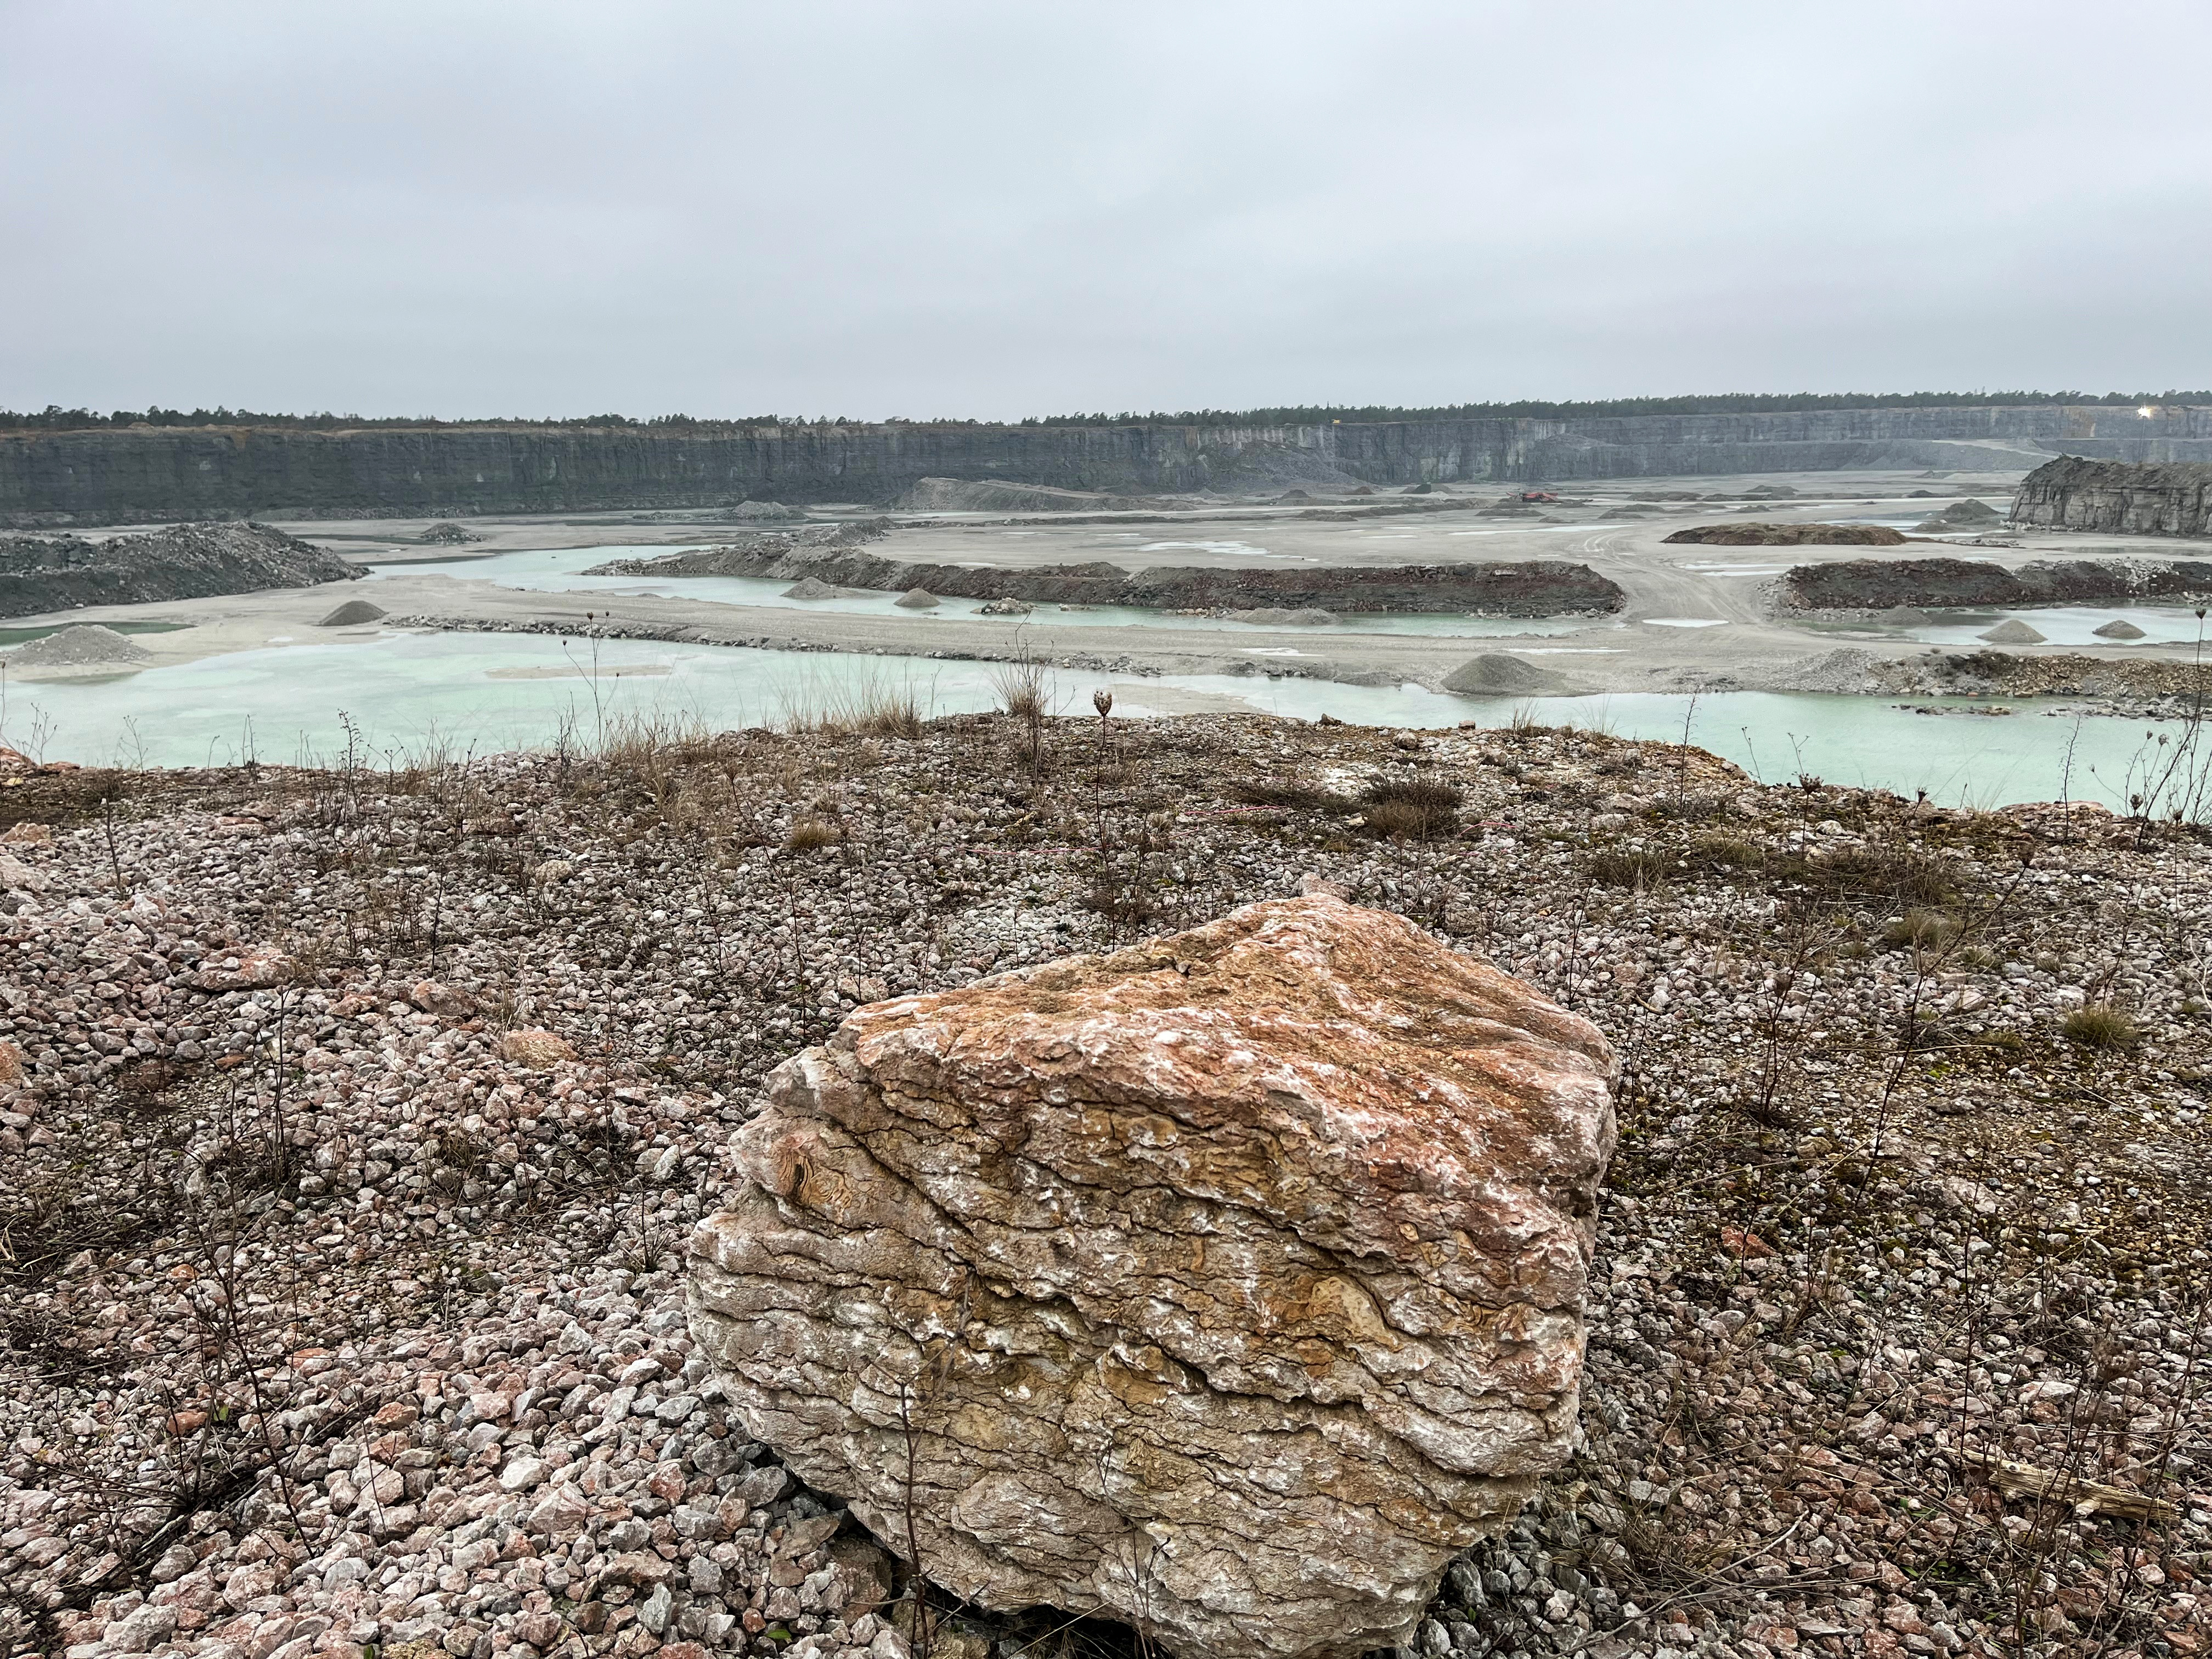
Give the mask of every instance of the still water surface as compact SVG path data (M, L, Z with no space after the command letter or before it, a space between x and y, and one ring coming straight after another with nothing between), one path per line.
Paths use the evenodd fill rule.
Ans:
M587 642L520 635L385 633L373 637L255 650L102 678L12 685L0 710L0 738L46 757L157 766L328 759L343 750L348 722L380 758L490 752L591 739L629 717L696 720L717 730L769 723L883 689L909 692L929 714L996 708L990 665L917 657L766 651L631 641ZM2030 702L2008 718L1966 711L1922 715L1877 698L1747 693L1688 696L1653 693L1516 701L1255 676L1170 676L1143 680L1060 672L1054 689L1061 712L1087 714L1091 690L1115 683L1117 718L1210 706L1412 727L1507 724L1517 716L1638 738L1692 741L1774 782L1810 772L1832 783L1880 787L1977 805L2060 797L2124 802L2152 727L2139 720L2039 714Z

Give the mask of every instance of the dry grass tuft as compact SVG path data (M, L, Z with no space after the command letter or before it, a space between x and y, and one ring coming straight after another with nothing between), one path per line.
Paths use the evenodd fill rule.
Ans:
M992 671L989 680L1006 714L1032 724L1042 720L1048 712L1048 671L1043 662L1025 659L1002 664Z
M811 851L836 844L843 839L842 830L835 823L821 817L802 817L794 823L786 842L787 850L796 853Z
M1378 835L1415 839L1429 839L1449 834L1455 826L1455 816L1464 798L1462 791L1455 786L1423 779L1389 779L1370 784L1361 797L1368 828Z
M1887 925L1881 937L1883 945L1893 949L1914 948L1927 950L1941 949L1956 939L1960 930L1957 919L1940 910L1915 907Z
M2096 1003L2069 1012L2062 1023L2062 1032L2069 1041L2079 1046L2099 1048L2124 1048L2135 1046L2141 1039L2141 1030L2131 1015L2107 1003Z

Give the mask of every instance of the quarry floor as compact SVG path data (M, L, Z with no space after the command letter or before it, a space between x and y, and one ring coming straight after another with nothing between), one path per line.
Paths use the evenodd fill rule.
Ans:
M1664 546L1664 537L1689 525L1754 517L1781 523L1868 520L1907 529L1953 499L1972 495L2005 511L2018 475L1879 472L1606 481L1540 509L1537 519L1483 515L1507 489L1455 484L1422 500L1464 499L1466 509L1375 517L1375 509L1407 504L1404 495L1287 506L1228 502L1187 514L1071 522L1065 515L892 514L898 527L871 549L896 558L1016 568L1103 560L1133 568L1163 563L1279 568L1286 560L1350 567L1543 559L1586 563L1627 592L1625 610L1571 632L1520 641L1285 629L1054 626L1048 635L1018 618L965 620L952 636L941 620L809 613L675 598L513 590L469 579L472 561L516 550L617 545L641 550L708 545L746 529L676 512L472 519L466 527L483 540L458 549L422 545L418 538L434 520L282 521L280 527L368 565L420 560L419 569L388 571L372 597L390 613L580 631L587 620L658 629L698 629L702 638L865 652L1109 659L1135 672L1205 673L1242 660L1257 642L1295 646L1321 678L1375 671L1431 686L1478 651L1528 649L1577 690L1680 691L1722 684L1791 690L1797 671L1843 643L1900 658L1928 648L1891 635L1843 633L1776 621L1768 589L1790 564L1885 556L1872 548ZM167 621L187 627L138 639L159 665L304 640L347 590L328 586L139 606L98 607L16 622L30 627L64 621ZM2191 556L2206 545L2165 538L2008 532L1948 538L1972 556L2007 563L2087 555ZM2067 647L2068 652L2117 659L2173 654L2175 647ZM1780 485L1798 492L1779 501L1745 501L1748 491ZM816 509L827 519L876 516L858 504ZM1916 543L1892 552L1922 558L1946 550L1936 543ZM1696 493L1697 501L1658 501L1668 493Z

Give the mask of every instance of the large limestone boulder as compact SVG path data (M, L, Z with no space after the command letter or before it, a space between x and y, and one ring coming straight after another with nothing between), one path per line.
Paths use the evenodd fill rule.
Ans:
M692 1328L745 1428L946 1588L993 1608L1049 1605L1124 1620L1191 1659L1340 1659L1407 1638L1452 1555L1510 1522L1538 1479L1567 1456L1576 1417L1595 1191L1613 1144L1613 1056L1595 1029L1475 957L1452 953L1405 919L1320 895L1249 906L1205 927L1109 956L1071 960L855 1011L827 1043L785 1062L733 1149L749 1182L690 1242Z

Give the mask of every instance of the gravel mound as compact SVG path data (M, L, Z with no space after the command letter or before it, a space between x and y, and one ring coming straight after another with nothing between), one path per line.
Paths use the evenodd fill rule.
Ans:
M1921 533L1943 533L1985 528L2002 520L2003 515L1981 501L1966 498L1951 503L1920 523L1915 529Z
M817 601L834 599L839 596L840 590L810 575L802 579L782 592L781 597L805 601Z
M1995 644L2021 645L2045 642L2046 636L2026 623L2015 618L2010 618L1980 634L1978 637L1985 641Z
M1229 612L1231 620L1253 625L1311 627L1328 626L1337 622L1336 615L1326 610L1314 607L1291 608L1264 607Z
M1565 695L1574 690L1565 677L1501 652L1477 655L1454 670L1441 682L1444 690L1469 695Z
M2115 619L2093 630L2096 636L2108 639L2125 641L2138 640L2146 637L2145 630L2124 619Z
M470 532L452 521L441 521L427 529L416 538L419 544L438 545L459 545L481 542L488 538L482 535Z
M4 659L15 666L78 666L143 663L150 660L150 653L123 635L100 624L75 624L15 648Z
M364 599L349 600L337 607L319 620L315 626L325 628L352 626L380 620L388 614L383 608Z
M1878 612L1874 620L1893 626L1926 626L1934 620L1927 612L1910 605L1898 605Z
M937 608L939 600L925 588L917 586L908 590L893 603L896 607L912 610L928 610Z
M1859 647L1845 646L1802 661L1766 679L1760 688L1770 691L1860 694L1875 688L1874 667L1879 659L1873 652Z

